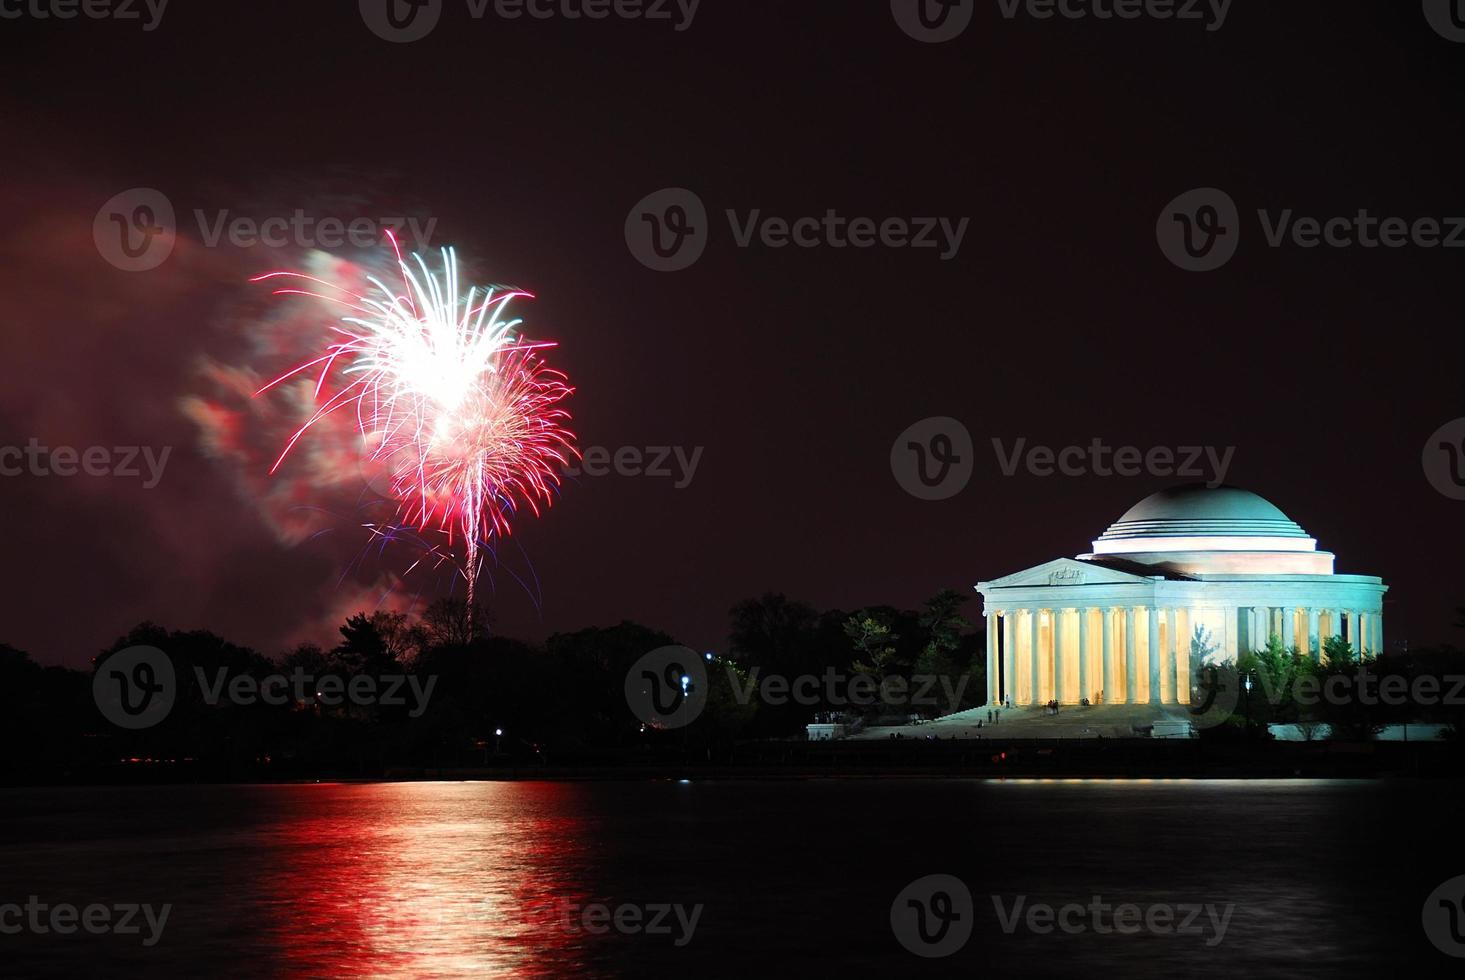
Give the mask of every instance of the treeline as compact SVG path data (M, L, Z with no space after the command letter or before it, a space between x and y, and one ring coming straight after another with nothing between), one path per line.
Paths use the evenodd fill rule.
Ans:
M731 611L728 651L709 652L707 706L694 723L678 731L660 731L634 716L624 694L627 673L643 654L677 642L664 632L631 622L554 635L542 644L530 644L472 625L464 603L443 599L416 617L384 612L355 615L340 627L340 642L328 649L305 645L273 659L207 631L173 631L149 622L136 627L94 656L89 670L39 666L22 652L0 644L0 729L7 747L0 771L9 780L41 781L106 778L206 778L239 779L377 776L393 768L589 765L673 748L681 756L716 761L742 739L800 737L808 721L835 713L851 721L945 713L985 701L980 639L958 612L965 597L945 591L915 612L880 606L855 612L823 611L773 593L738 603ZM175 679L176 698L166 716L152 726L130 731L104 718L93 695L93 680L111 658L138 646L166 653ZM912 704L906 693L851 706L846 689L855 675L886 684L924 671L946 679L932 688L940 702ZM800 698L770 704L760 692L769 677L821 679Z
M1446 726L1445 737L1456 738L1465 727L1465 652L1452 648L1430 649L1361 658L1342 637L1328 638L1316 659L1273 635L1265 648L1242 655L1235 665L1226 665L1210 678L1200 677L1196 682L1235 692L1229 700L1230 714L1217 734L1241 732L1264 737L1269 725L1293 725L1308 741L1326 734L1337 740L1367 740L1387 726L1420 723Z

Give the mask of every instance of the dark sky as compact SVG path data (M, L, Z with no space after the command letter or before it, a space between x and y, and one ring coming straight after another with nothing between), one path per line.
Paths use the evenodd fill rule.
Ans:
M969 29L948 44L919 44L898 28L887 0L703 0L687 30L665 21L471 18L464 0L449 0L436 31L417 43L389 44L368 31L354 2L173 2L152 32L125 20L0 20L0 110L4 388L0 392L0 445L173 446L161 483L100 477L0 478L8 528L0 641L77 666L138 620L214 630L272 653L374 595L399 556L342 572L359 546L348 523L324 539L281 541L233 467L209 453L180 405L196 389L199 362L244 359L259 293L247 277L302 260L303 249L203 245L192 212L435 217L435 244L457 244L477 278L528 285L540 297L521 312L579 388L572 405L583 446L702 447L693 482L614 476L573 480L544 518L522 520L514 537L539 578L539 607L505 574L496 575L498 628L524 637L635 618L699 647L722 648L729 605L771 589L826 607L903 604L1080 551L1133 502L1177 479L1003 475L991 443L1236 447L1227 481L1266 495L1338 555L1338 570L1384 576L1389 645L1451 640L1465 530L1465 505L1433 490L1420 463L1430 433L1465 414L1458 300L1462 251L1268 246L1255 212L1447 218L1465 213L1460 174L1465 47L1434 33L1416 2L1237 0L1220 31L1195 22L1005 19L996 0L978 3ZM945 262L932 250L737 247L723 212L970 219L959 254ZM93 217L110 197L138 186L162 190L180 214L177 247L159 269L129 274L106 263L92 240ZM1198 186L1225 189L1242 212L1238 254L1218 272L1185 273L1161 254L1155 225L1168 201ZM932 415L959 418L975 439L975 474L956 498L924 503L903 491L891 473L890 446L905 428ZM686 271L654 273L632 257L622 230L634 204L666 186L693 189L711 213L706 254ZM404 592L432 596L446 585L416 580Z

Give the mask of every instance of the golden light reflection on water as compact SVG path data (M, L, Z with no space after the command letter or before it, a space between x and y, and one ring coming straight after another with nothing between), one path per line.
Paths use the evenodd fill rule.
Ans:
M524 977L587 975L586 945L597 937L570 931L566 903L585 901L583 872L589 857L574 785L539 783L402 783L354 786L290 787L292 814L271 827L266 850L277 857L272 866L260 868L271 932L283 968L301 975L400 977L467 976Z

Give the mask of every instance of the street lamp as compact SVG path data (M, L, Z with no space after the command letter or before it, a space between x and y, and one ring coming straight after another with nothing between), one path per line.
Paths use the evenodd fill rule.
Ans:
M500 754L500 744L503 733L502 728L496 728L494 733L495 735L495 754L496 756Z

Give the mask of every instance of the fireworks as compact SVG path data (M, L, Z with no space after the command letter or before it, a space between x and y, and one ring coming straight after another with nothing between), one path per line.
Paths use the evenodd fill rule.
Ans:
M320 353L259 390L257 396L292 378L315 372L315 410L290 438L270 472L278 471L295 445L318 423L342 409L350 409L369 458L386 467L389 496L398 504L398 523L424 531L435 529L462 540L469 610L473 605L481 546L510 532L513 515L522 505L537 515L558 489L560 468L576 453L569 413L559 406L573 391L564 375L546 366L539 352L555 344L529 341L518 331L522 321L508 314L510 303L533 295L497 287L473 287L461 296L456 253L443 248L440 275L434 275L419 254L405 262L394 238L392 244L401 281L400 292L369 275L369 295L298 272L271 272L250 281L285 280L296 285L277 287L274 295L304 295L342 306L349 314L338 319Z

